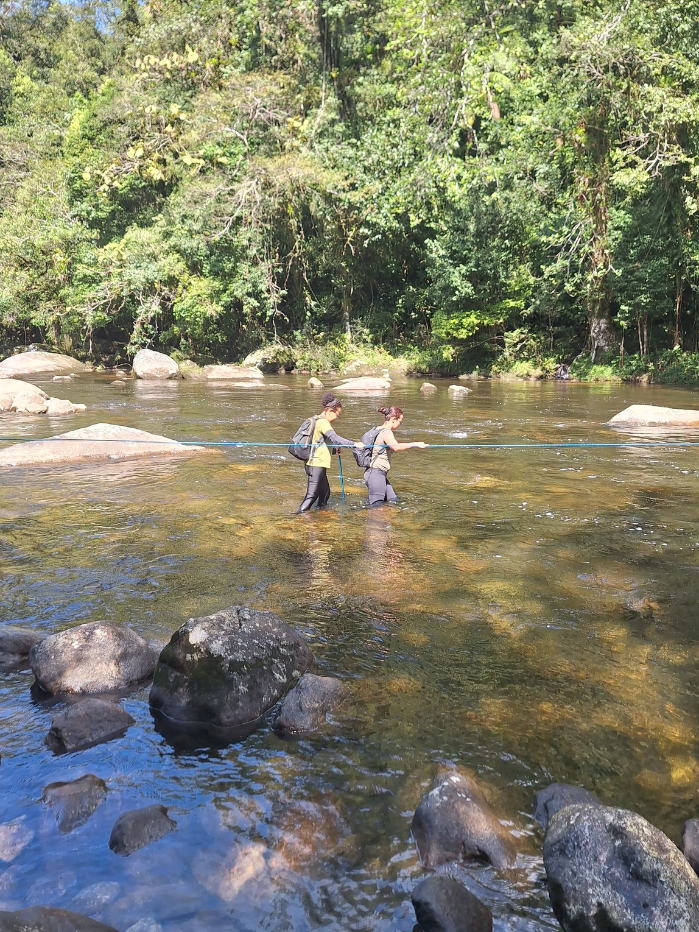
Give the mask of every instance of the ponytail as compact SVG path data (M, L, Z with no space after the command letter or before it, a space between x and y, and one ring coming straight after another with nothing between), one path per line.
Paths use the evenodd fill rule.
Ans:
M403 414L402 410L396 406L391 406L387 408L385 407L379 407L378 410L379 413L384 415L384 419L387 420L394 418L400 418Z

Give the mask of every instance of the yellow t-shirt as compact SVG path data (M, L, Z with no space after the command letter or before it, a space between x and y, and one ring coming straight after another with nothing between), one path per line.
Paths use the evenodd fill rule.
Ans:
M329 468L331 465L331 454L329 449L325 442L323 434L332 429L329 421L326 418L320 417L316 420L312 440L312 447L313 451L311 456L307 462L308 466Z

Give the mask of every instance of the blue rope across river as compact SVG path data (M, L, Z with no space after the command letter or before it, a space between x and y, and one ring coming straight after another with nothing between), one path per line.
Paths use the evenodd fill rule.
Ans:
M468 450L491 449L548 449L571 448L621 448L626 447L641 448L695 447L699 446L699 441L649 441L593 442L580 441L554 442L508 443L427 444L426 449L453 449ZM304 447L304 444L290 444L286 442L243 441L169 440L154 440L142 439L134 440L120 439L119 443L158 444L170 445L176 443L186 446L227 447L237 448L244 447L288 448L292 446ZM0 437L0 442L11 442L20 443L54 441L112 442L116 442L111 438L81 438L61 436L42 438L12 437ZM352 449L352 445L334 445L344 449ZM372 449L374 445L367 445L366 449Z

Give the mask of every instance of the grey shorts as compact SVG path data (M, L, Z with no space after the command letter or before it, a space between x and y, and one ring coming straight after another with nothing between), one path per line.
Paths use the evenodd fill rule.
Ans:
M369 504L372 505L384 502L395 502L397 498L386 472L376 468L368 468L364 474L364 481L368 488L369 492Z

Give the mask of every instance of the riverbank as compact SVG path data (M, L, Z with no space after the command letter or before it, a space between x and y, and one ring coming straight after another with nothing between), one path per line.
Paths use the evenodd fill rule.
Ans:
M699 386L699 352L685 352L678 349L664 351L655 356L626 355L600 363L593 363L588 356L579 356L572 361L561 356L514 356L506 351L499 354L469 353L451 346L420 343L410 344L377 345L367 341L348 342L344 337L323 339L322 335L314 340L267 344L243 358L216 361L210 356L187 355L179 351L160 350L178 363L182 378L201 378L204 367L219 362L260 368L265 373L295 372L299 374L348 377L396 372L409 376L455 378L466 380L495 379L505 381L536 381L555 380L590 383L624 383ZM128 368L133 359L107 350L100 355L75 354L97 372ZM52 350L50 346L34 344L27 349ZM25 351L25 347L15 347L7 356Z

